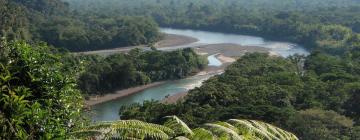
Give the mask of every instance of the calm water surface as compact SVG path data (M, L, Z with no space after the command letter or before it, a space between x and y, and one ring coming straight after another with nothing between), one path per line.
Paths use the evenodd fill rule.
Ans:
M115 120L119 119L119 113L118 115L119 110L122 105L126 105L134 103L141 103L146 100L160 100L169 95L173 95L177 93L185 92L196 87L200 86L202 82L212 76L213 75L205 75L201 76L195 76L184 79L174 81L170 81L165 84L147 89L138 93L119 99L107 102L93 106L92 109L93 113L92 118L93 121L104 121Z
M166 96L188 91L188 90L201 85L202 82L207 79L214 75L205 75L203 76L195 76L188 78L175 81L171 81L165 84L155 87L150 88L135 94L119 99L92 106L93 115L92 116L93 121L106 121L115 120L119 119L119 110L122 105L128 105L132 103L141 103L146 100L162 100ZM219 33L203 31L162 28L161 31L165 33L183 35L193 37L198 39L200 41L190 44L181 46L162 48L162 50L169 50L188 47L195 47L200 45L209 44L231 43L235 44L253 46L259 46L269 48L274 52L282 56L286 57L295 53L300 54L306 55L309 53L300 46L296 44L285 42L279 42L269 41L264 39L260 37L230 34ZM209 66L221 66L221 62L213 54L208 57L209 62Z

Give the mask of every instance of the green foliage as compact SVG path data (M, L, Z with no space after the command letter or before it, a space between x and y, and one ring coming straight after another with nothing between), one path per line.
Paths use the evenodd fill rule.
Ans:
M342 1L334 0L254 0L250 1L246 0L200 0L196 1L190 0L139 0L127 1L109 0L105 2L100 0L67 0L70 4L70 6L80 12L90 14L88 13L96 14L100 13L109 16L113 15L148 16L153 17L161 26L181 28L187 28L244 34L257 35L272 39L289 41L301 44L306 48L311 49L319 49L328 51L334 54L341 54L347 49L344 43L351 35L353 31L359 33L360 21L359 10L360 5L359 1L351 0L344 0Z
M157 41L162 37L158 30L157 24L152 20L148 18L144 17L126 17L128 16L120 17L99 17L85 16L79 20L66 17L56 17L50 20L43 23L37 23L42 25L38 27L39 35L39 39L47 42L57 47L62 47L68 49L72 51L82 51L103 49L127 46L138 45L153 43Z
M80 56L87 64L85 72L80 75L79 80L79 87L84 93L91 94L103 94L106 92L110 92L114 90L127 88L139 85L143 85L152 82L163 80L179 79L194 74L205 67L207 63L204 58L198 55L191 49L186 49L169 52L155 51L143 51L139 49L133 49L127 54L116 54L103 58L99 56Z
M80 115L82 108L82 98L80 92L76 89L75 78L72 76L75 71L64 71L64 64L60 62L60 55L51 53L53 51L45 45L40 44L32 46L23 42L15 41L9 43L5 42L1 42L1 50L8 50L6 53L6 60L1 61L0 68L0 126L0 139L46 139L65 138L70 131L77 126L80 120Z
M188 136L192 136L194 134L190 128L181 120L178 117L174 116L168 116L164 118L168 120L164 123L164 127L165 126L172 129L172 131L173 129L176 135Z
M30 38L29 29L28 31L29 25L28 20L24 12L24 8L20 7L19 7L13 3L12 3L7 0L0 0L0 38L5 37L11 39L28 39Z
M329 117L340 118L335 115L336 113L346 115L358 123L359 113L357 109L358 102L359 77L358 72L353 70L358 66L357 62L344 57L332 56L319 52L315 52L306 57L296 56L288 58L275 57L257 53L245 55L227 68L225 72L221 75L213 77L203 83L201 87L191 90L182 102L175 104L166 105L158 102L144 102L144 105L137 104L127 107L123 107L120 111L122 119L138 119L153 122L161 122L161 117L174 114L185 120L191 126L199 126L204 123L233 118L245 118L262 120L283 126L295 132L301 136L313 137L311 131L317 131L315 127L307 127L308 130L302 132L294 130L297 126L290 126L289 121L295 118L301 118L301 114L296 111L314 108L319 108L321 113L323 109L336 111L333 113L327 113ZM337 128L330 127L326 127L328 134L332 132L338 132L334 138L350 138L350 134L345 131L338 131ZM332 122L321 122L325 126L332 126ZM354 128L352 125L347 125L348 131ZM332 120L329 118L324 118L324 120ZM298 119L293 120L295 123Z
M148 123L136 120L119 120L121 121L109 122L104 122L89 126L78 131L74 132L71 134L74 138L79 139L79 138L86 139L151 139L155 140L159 139L169 139L170 135L174 135L174 131L167 127L155 124Z
M285 58L272 57L265 54L247 54L228 68L224 74L211 78L200 87L192 90L184 101L176 104L166 105L153 101L122 108L122 118L133 118L154 122L160 122L164 116L177 115L192 127L215 121L236 118L258 119L273 123L293 131L302 138L313 139L357 139L360 132L358 126L352 126L351 122L360 123L359 99L360 51L360 31L359 2L355 0L271 0L256 0L252 1L242 0L170 0L138 0L128 1L110 0L106 1L94 0L68 0L76 10L70 13L66 3L57 0L0 0L0 36L9 39L42 40L58 47L64 47L73 51L82 51L132 45L151 44L161 38L156 23L149 16L163 26L198 29L256 35L273 39L290 41L301 44L306 48L314 50L309 57L296 56ZM0 60L1 64L0 75L1 94L0 101L0 135L2 139L63 139L76 125L81 108L81 98L76 88L74 77L79 75L72 70L78 59L88 66L79 78L80 88L87 93L97 94L112 90L130 87L160 80L183 78L197 71L205 66L205 61L188 49L171 52L150 51L145 53L135 49L127 54L114 55L106 58L87 56L80 58L67 58L54 53L43 45L31 46L21 42L13 42L0 44ZM208 139L254 139L259 138L264 139L288 138L292 139L292 135L259 121L237 120L207 124L191 132L181 121L173 117L171 122L167 122L167 127L176 128L173 133L150 124L143 126L144 122L134 121L129 122L133 128L127 128L128 123L121 122L101 124L75 133L83 136L99 134L103 137L128 138L141 138ZM180 123L182 127L174 127Z
M69 12L68 4L60 0L0 0L0 37L4 37L10 40L13 39L21 39L29 41L44 41L51 45L58 47L65 48L72 51L83 51L101 49L120 47L134 45L150 44L159 40L163 36L159 33L157 24L152 19L140 16L136 17L122 16L112 16L76 15L75 12Z
M72 133L73 138L94 139L151 139L155 140L176 139L205 140L203 139L212 140L253 140L262 139L271 140L275 139L280 140L299 140L296 136L291 133L269 124L263 122L251 120L244 120L232 119L225 122L221 122L204 124L203 127L192 130L181 120L175 116L167 116L164 125L153 124L135 120L124 120L112 122L104 122L84 128L79 131Z
M349 139L350 139L350 132L353 125L353 121L349 119L344 116L340 115L333 111L325 111L317 109L307 109L309 110L300 111L298 115L293 118L289 124L292 129L299 137L299 138L309 140L318 140L322 139L331 140L344 139L342 140Z

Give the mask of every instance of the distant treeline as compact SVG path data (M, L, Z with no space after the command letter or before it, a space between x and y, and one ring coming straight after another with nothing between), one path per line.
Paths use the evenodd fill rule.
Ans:
M170 80L179 79L197 73L207 65L207 58L198 55L191 49L186 49L169 52L157 51L156 50L150 51L143 51L139 49L133 49L127 54L118 54L109 56L104 58L96 55L87 55L78 57L85 65L85 71L80 75L78 83L80 88L84 94L95 95L105 94L107 92L111 92L115 90L123 89L139 85L142 85L161 80Z
M360 2L355 0L346 0L342 1L334 0L270 0L257 0L253 1L243 0L201 0L197 1L189 0L138 0L126 1L110 0L106 1L94 0L65 0L77 11L84 14L125 15L137 15L153 17L161 26L166 26L180 28L189 28L214 31L237 33L262 36L269 39L282 40L298 43L309 49L318 49L335 51L331 48L337 48L336 52L330 52L341 54L346 48L339 48L339 43L343 43L352 38L351 32L360 32Z
M58 0L4 0L0 0L0 36L5 37L9 40L16 39L26 40L30 42L44 41L53 46L58 47L65 48L72 51L82 51L102 49L126 46L134 45L149 44L153 43L159 40L162 36L159 32L158 26L152 19L140 16L133 17L112 15L113 16L95 15L78 15L75 13L69 11L68 4Z

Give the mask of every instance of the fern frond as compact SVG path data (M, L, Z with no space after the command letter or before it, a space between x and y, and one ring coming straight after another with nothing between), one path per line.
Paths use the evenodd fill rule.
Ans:
M145 140L143 139L160 140L172 139L179 140L232 140L298 140L298 138L293 134L270 124L264 122L252 120L247 120L231 119L226 122L219 122L204 124L203 127L192 130L182 121L177 116L168 116L164 125L153 124L136 120L123 120L111 122L102 122L82 129L82 130L71 133L71 137L82 139L102 139L135 140Z
M174 140L191 140L188 138L183 136L179 136L179 137L174 138Z
M227 139L232 140L241 140L244 138L241 136L236 132L231 129L228 128L221 125L208 123L208 124L203 125L210 130L209 131L213 132L212 133L216 135L221 139L223 137L227 137Z
M164 126L168 127L169 128L170 128L175 131L176 136L181 136L179 135L185 136L189 136L193 135L193 131L188 127L186 123L185 123L177 117L175 116L168 116L163 118L167 119L165 123L164 122Z
M138 128L123 126L115 126L117 127L113 127L113 130L109 132L107 136L116 136L116 135L120 136L124 136L136 138L142 139L140 138L148 138L156 140L157 139L169 139L170 137L164 132L160 130L154 128L148 127Z
M212 132L203 128L197 128L193 130L193 134L194 133L191 138L191 140L215 140L218 138L213 134L212 133Z
M276 140L298 140L298 139L295 135L291 133L281 129L274 126L260 121L250 120L246 120L230 119L228 122L239 129L243 130L242 131L242 132L247 131L254 133L256 137L261 138L259 139Z
M170 139L169 135L173 135L174 131L171 129L164 126L159 125L150 123L148 123L136 120L119 120L121 121L107 122L102 122L85 128L81 131L78 132L74 132L74 136L77 138L88 138L86 139L94 138L94 134L96 136L95 139L114 139L139 140L144 139L161 140ZM93 134L89 133L92 132L97 132Z
M237 128L226 122L216 122L212 124L215 124L220 125L232 130L237 133L239 134L239 130Z
M252 126L252 124L246 120L239 120L235 119L231 119L227 121L231 124L232 124L238 128L243 130L244 131L250 131L254 133L258 138L263 139L271 140L271 137L270 137L264 132Z
M173 135L175 132L171 128L164 126L156 124L144 122L137 120L119 120L121 121L116 121L111 124L114 126L126 126L136 128L145 128L145 127L147 128L161 131L169 135Z

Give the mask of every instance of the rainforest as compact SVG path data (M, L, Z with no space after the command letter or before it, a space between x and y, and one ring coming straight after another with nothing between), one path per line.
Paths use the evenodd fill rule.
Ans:
M90 139L191 140L347 140L360 140L360 1L354 0L171 0L0 0L0 139L8 140L17 139L23 140L52 139Z

